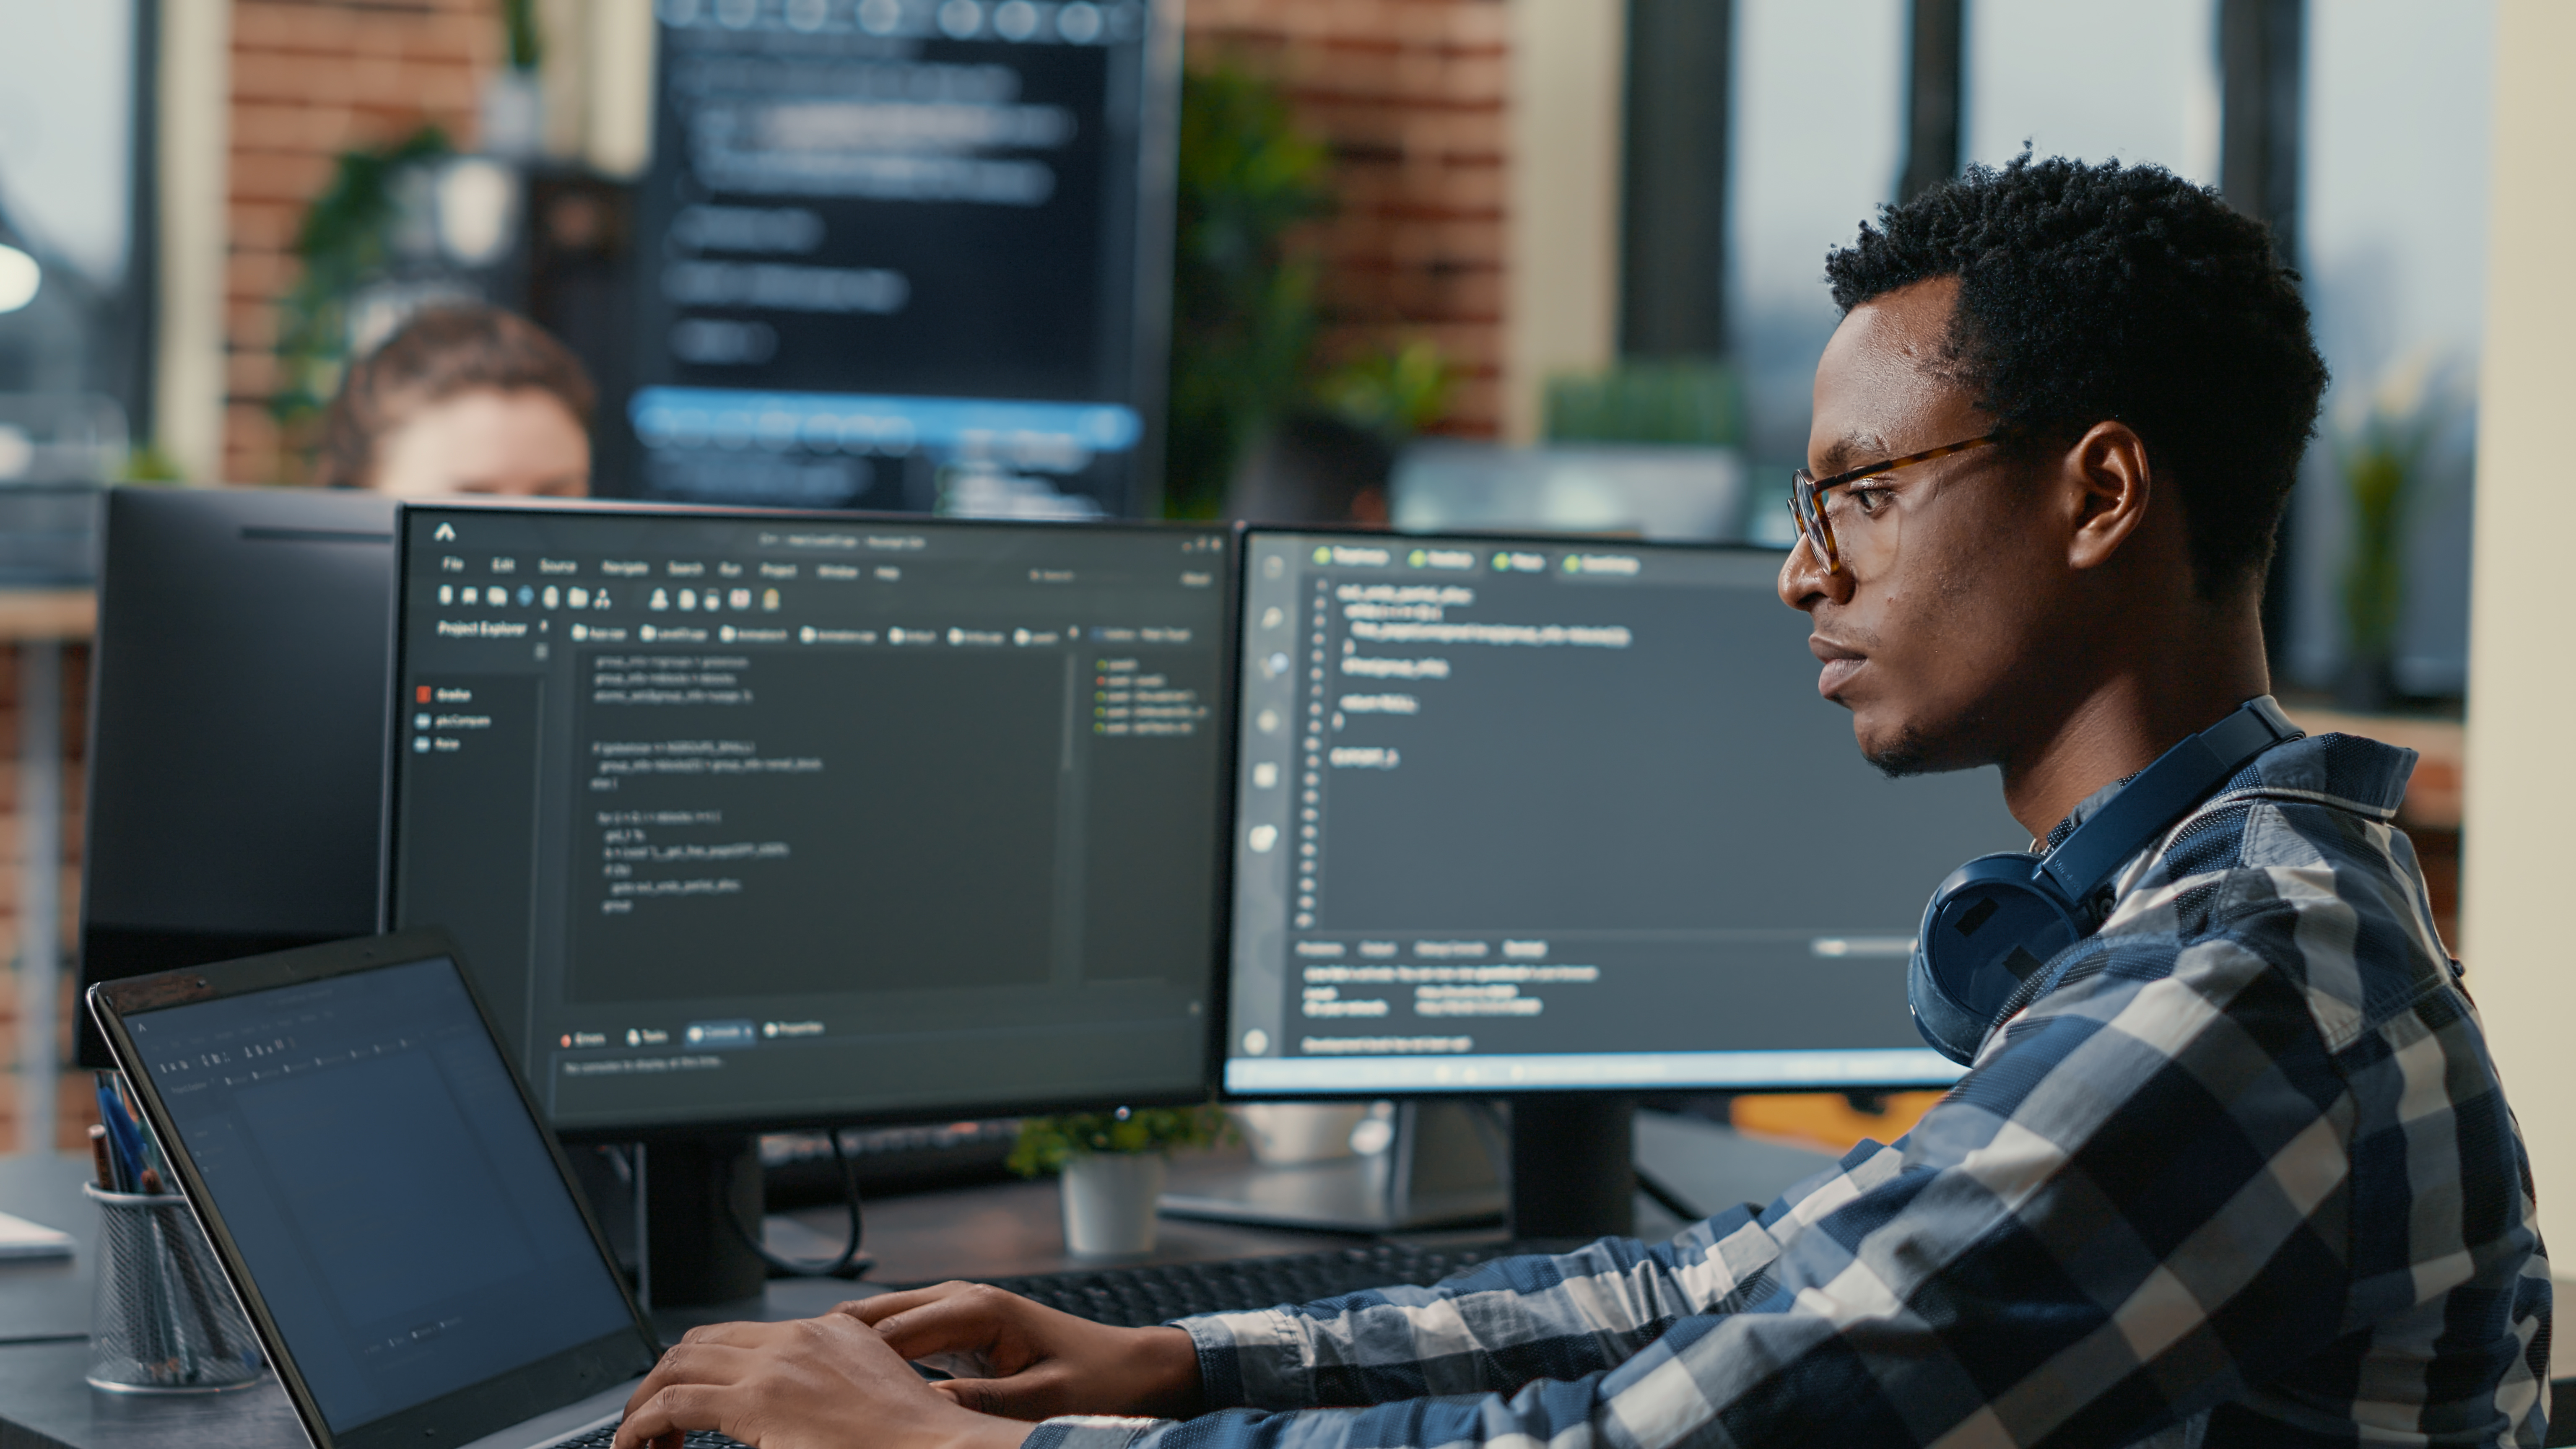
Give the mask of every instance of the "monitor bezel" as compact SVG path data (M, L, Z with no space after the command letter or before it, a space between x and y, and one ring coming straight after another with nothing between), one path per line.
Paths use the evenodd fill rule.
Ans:
M1226 1086L1226 1068L1231 1059L1230 1007L1233 984L1234 918L1240 901L1233 886L1238 850L1236 813L1242 794L1240 774L1242 664L1251 575L1251 545L1256 536L1381 538L1408 546L1451 540L1469 544L1524 544L1553 550L1597 546L1604 550L1721 553L1768 557L1784 563L1795 549L1740 540L1698 541L1514 529L1411 531L1349 523L1293 524L1248 521L1235 524L1234 598L1230 614L1237 632L1232 644L1235 663L1233 692L1228 699L1230 765L1223 812L1228 819L1221 872L1227 888L1220 914L1224 924L1223 988L1229 1014L1218 1026L1213 1076L1218 1100L1230 1104L1308 1102L1489 1100L1523 1095L1632 1097L1670 1095L1948 1090L1957 1077L1936 1080L1907 1076L1861 1077L1814 1083L1725 1084L1632 1082L1483 1084L1419 1088L1376 1086L1272 1092L1245 1091Z
M1111 518L1074 520L946 518L896 512L786 509L602 499L407 499L396 521L393 606L387 611L390 631L384 787L380 930L392 930L400 839L400 692L406 676L410 591L406 586L413 527L421 515L461 513L599 515L972 530L1069 529L1173 537L1216 535L1230 553L1240 542L1226 523ZM934 1108L911 1104L879 1110L771 1111L686 1121L624 1120L548 1129L575 1143L686 1141L771 1132L1056 1114L1119 1107L1185 1106L1215 1100L1221 1078L1228 986L1231 804L1222 798L1211 822L1218 895L1210 914L1203 993L1202 1060L1197 1087L1107 1101L1096 1095L962 1097ZM1239 690L1236 606L1240 587L1235 559L1223 558L1214 566L1230 575L1219 581L1217 686L1227 697L1210 712L1225 728L1216 752L1217 788L1221 798L1235 767L1231 697Z
M507 1050L464 955L442 930L425 928L99 983L86 993L90 1009L176 1175L190 1211L200 1224L316 1449L370 1449L422 1442L463 1443L561 1407L649 1372L663 1347L617 1262L563 1151ZM218 1000L440 958L450 961L484 1030L501 1057L512 1085L628 1314L631 1330L611 1333L364 1423L334 1431L285 1345L285 1340L150 1073L132 1069L141 1058L125 1021L127 1015ZM604 1361L618 1370L567 1398L560 1388L571 1374ZM609 1360L623 1345L635 1353Z

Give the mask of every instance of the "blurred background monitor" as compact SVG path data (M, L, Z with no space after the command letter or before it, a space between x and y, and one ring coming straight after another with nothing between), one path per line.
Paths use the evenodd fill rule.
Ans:
M655 146L636 209L635 392L626 412L643 451L638 491L651 498L1039 517L1148 512L1155 498L1164 377L1178 10L1126 0L1040 5L884 3L775 7L674 1L659 5Z

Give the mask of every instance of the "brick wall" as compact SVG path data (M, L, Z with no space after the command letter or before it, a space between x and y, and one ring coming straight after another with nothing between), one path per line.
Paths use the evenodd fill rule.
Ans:
M226 334L226 412L223 467L227 482L302 482L302 464L282 442L267 407L278 381L274 350L278 304L298 275L291 244L306 209L329 181L335 156L347 149L399 141L425 122L437 122L461 148L474 144L480 77L502 60L502 36L493 0L237 0L233 7Z
M1498 433L1503 419L1504 295L1507 240L1509 12L1502 0L1188 0L1186 23L1193 60L1228 58L1282 81L1301 122L1329 144L1338 213L1315 227L1311 240L1324 260L1325 353L1337 356L1380 338L1428 337L1443 349L1463 373L1445 430L1474 435Z
M0 963L6 963L5 990L0 990L0 1093L0 1154L32 1147L19 1110L18 1066L22 997L16 967L19 952L24 841L19 814L20 650L0 643ZM59 908L63 938L58 955L64 973L55 1008L57 1061L70 1061L70 1026L75 1000L75 965L86 731L87 647L69 644L63 652L61 737L67 754L62 773L64 863ZM85 1151L84 1127L96 1117L89 1101L86 1073L66 1072L57 1087L56 1147Z

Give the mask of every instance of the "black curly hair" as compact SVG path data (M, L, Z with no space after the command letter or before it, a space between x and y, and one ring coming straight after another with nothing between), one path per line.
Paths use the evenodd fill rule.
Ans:
M2266 566L2328 374L2313 341L2297 273L2283 262L2266 227L2228 207L2213 193L2156 166L2032 158L2028 150L1999 169L1981 165L1883 213L1826 262L1834 300L1844 310L1924 280L1954 276L1960 285L1947 350L1955 375L2005 427L2032 440L2072 439L2098 420L2124 421L2144 439L2152 466L2180 487L2198 593L2213 600L2233 594Z

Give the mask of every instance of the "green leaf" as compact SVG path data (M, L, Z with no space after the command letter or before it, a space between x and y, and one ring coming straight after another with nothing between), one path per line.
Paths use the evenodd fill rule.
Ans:
M1117 1109L1023 1119L1007 1167L1021 1176L1032 1177L1055 1173L1074 1158L1102 1153L1131 1154L1207 1147L1234 1140L1233 1126L1220 1107L1212 1103L1186 1108Z

